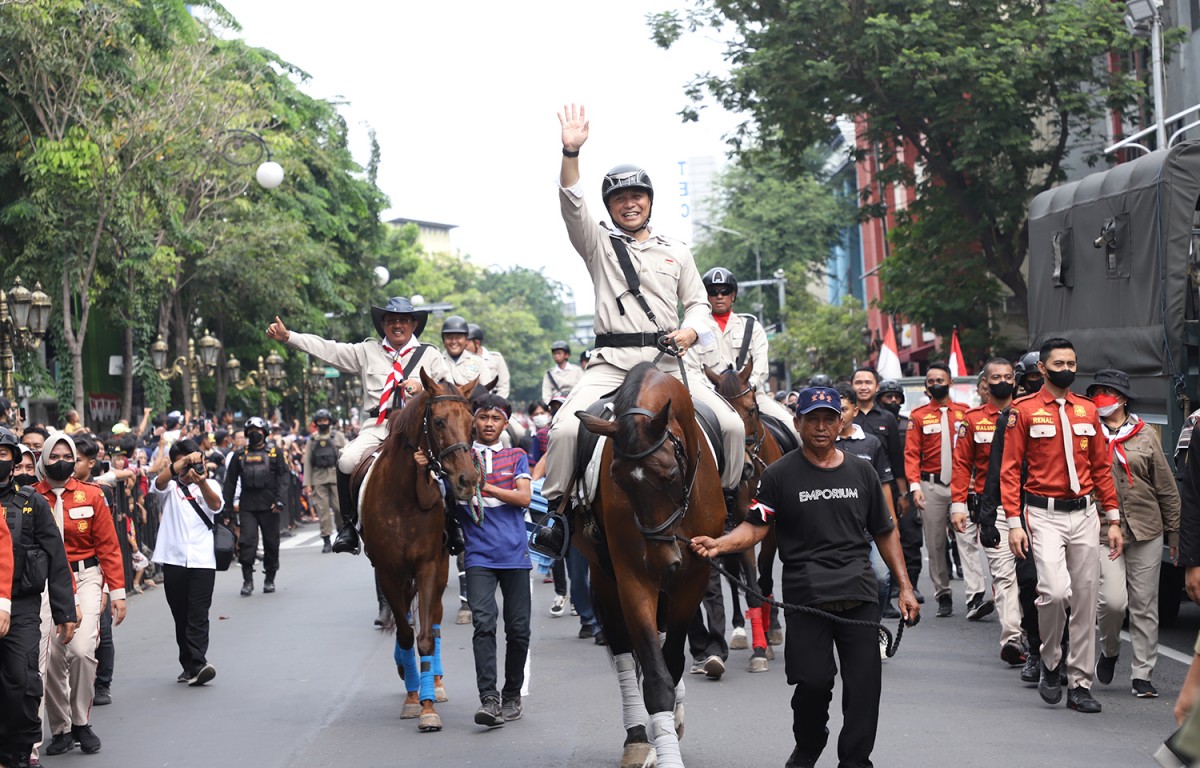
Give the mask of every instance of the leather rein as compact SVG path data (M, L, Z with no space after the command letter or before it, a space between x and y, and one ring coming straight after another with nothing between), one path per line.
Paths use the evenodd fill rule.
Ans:
M638 529L647 540L674 543L677 537L675 533L664 533L681 522L690 505L690 498L699 468L699 450L689 477L686 449L681 439L672 432L669 427L664 430L664 434L648 448L636 453L626 453L619 450L614 441L613 448L614 455L630 461L638 461L654 453L669 440L671 443L679 471L680 482L682 486L682 497L672 514L660 525L648 527L643 524L635 509L633 519ZM632 408L617 416L618 419L637 415L653 418L657 415L644 408Z

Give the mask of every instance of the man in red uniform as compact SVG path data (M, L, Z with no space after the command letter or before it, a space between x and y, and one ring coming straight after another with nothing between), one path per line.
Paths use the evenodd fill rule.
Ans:
M1007 534L1007 520L998 514L996 526L979 525L980 503L987 477L994 436L1002 411L1011 404L1014 387L1014 373L1012 364L1003 358L994 358L985 365L981 378L987 389L987 400L982 406L969 410L959 430L955 446L952 485L951 522L955 530L983 543L992 576L992 589L1001 627L1000 658L1014 667L1021 665L1025 657L1022 641L1021 616L1016 578L1015 558L1007 546L999 547L999 528ZM987 599L974 614L968 611L968 620L976 620L992 611L993 603ZM985 537L980 528L990 528Z
M123 561L110 511L100 486L74 479L77 456L72 438L64 433L53 433L45 443L40 461L43 479L35 488L45 497L62 532L68 561L76 581L76 598L79 623L71 643L64 645L53 641L55 634L48 601L43 599L41 664L45 689L45 704L52 740L46 751L49 755L63 754L78 744L85 753L98 753L102 744L89 725L94 682L97 665L96 651L99 640L99 621L103 606L103 588L108 587L114 624L121 624L126 614Z
M930 365L925 383L930 402L911 411L905 447L905 472L916 506L921 509L930 576L938 603L937 617L948 617L954 612L946 553L951 492L953 440L959 424L964 418L969 406L950 400L950 371L944 363L937 362ZM977 546L964 535L958 535L958 545L962 559L968 598L983 593L982 569Z
M1070 392L1077 366L1076 351L1067 339L1051 338L1041 346L1038 367L1046 380L1040 392L1015 400L1007 422L1001 474L1001 501L1009 523L1009 546L1015 556L1024 560L1031 548L1038 574L1036 605L1042 642L1039 693L1048 704L1057 704L1062 697L1060 667L1062 651L1060 645L1069 606L1069 648L1066 660L1069 685L1067 706L1085 714L1101 712L1101 706L1089 693L1095 666L1095 630L1099 576L1100 517L1090 496L1095 492L1104 510L1110 559L1120 557L1123 547L1118 500L1111 472L1111 463L1095 406L1088 398ZM1022 460L1028 463L1024 487L1028 533L1020 526Z

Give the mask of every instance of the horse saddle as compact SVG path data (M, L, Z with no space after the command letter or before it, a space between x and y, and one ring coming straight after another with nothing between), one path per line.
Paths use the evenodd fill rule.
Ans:
M351 497L354 507L359 510L361 519L361 504L362 490L365 486L367 477L370 475L370 471L379 453L377 450L363 457L355 468L351 475Z
M576 446L574 483L577 498L586 505L593 501L597 487L603 447L600 436L589 430L580 422ZM724 454L717 416L710 406L693 399L694 410L699 424L717 463L719 475L723 471L726 458ZM616 392L607 394L592 404L585 410L587 414L608 420L615 418L611 405Z
M794 432L780 419L772 415L760 412L760 419L764 425L773 436L783 452L787 453L798 449L799 445Z

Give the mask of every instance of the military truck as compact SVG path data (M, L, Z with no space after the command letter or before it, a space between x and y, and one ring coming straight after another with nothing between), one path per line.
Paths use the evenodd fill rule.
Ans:
M1061 336L1072 340L1080 357L1076 391L1084 391L1096 371L1109 367L1128 372L1136 398L1132 410L1158 431L1168 458L1172 458L1183 422L1197 406L1197 381L1200 376L1200 265L1197 249L1200 239L1200 140L1178 144L1042 193L1032 201L1028 219L1029 248L1028 299L1029 349L1037 349L1047 338ZM1172 565L1164 550L1159 619L1167 624L1178 615L1183 585L1183 570Z

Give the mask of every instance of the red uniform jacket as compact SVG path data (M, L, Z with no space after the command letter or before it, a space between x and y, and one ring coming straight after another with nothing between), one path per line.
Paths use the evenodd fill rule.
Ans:
M1000 413L990 402L979 407L969 410L959 427L953 455L951 494L952 503L966 503L969 492L982 494L988 470L993 438Z
M14 559L14 548L11 533L7 526L3 509L0 509L0 611L11 613L12 609L11 602L13 581Z
M905 475L910 485L921 483L923 474L939 474L941 470L941 447L942 437L940 429L941 412L939 404L932 402L914 409L911 413L905 448ZM952 443L958 425L964 418L969 407L965 404L949 401L947 414Z
M70 478L65 485L66 491L62 494L63 506L63 537L68 560L73 570L77 562L97 557L111 600L125 600L124 565L111 513L100 486ZM46 480L42 480L34 487L45 497L53 512L57 497Z

